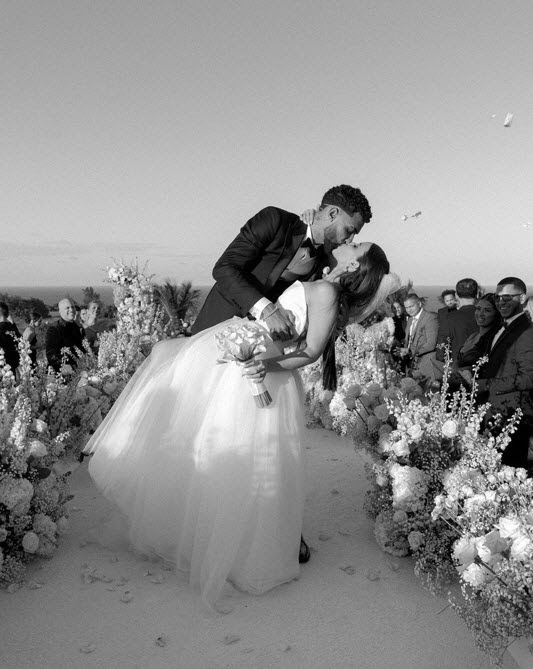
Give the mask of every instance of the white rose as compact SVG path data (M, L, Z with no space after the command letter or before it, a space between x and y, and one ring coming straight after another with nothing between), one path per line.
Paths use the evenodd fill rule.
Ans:
M417 550L421 546L424 544L425 540L424 534L419 531L413 531L409 533L407 538L410 546L413 551Z
M403 438L396 442L392 445L392 449L396 456L401 457L408 456L410 452L408 443L406 439Z
M415 440L415 441L419 439L423 435L423 431L420 425L419 424L415 424L410 427L409 427L407 431L411 439Z
M466 537L462 537L457 541L455 542L452 555L461 565L468 565L473 562L477 554L477 550L475 540Z
M487 570L480 566L476 564L471 564L463 571L461 576L463 580L471 585L471 586L479 588L486 582L487 578Z
M511 548L511 555L516 558L521 560L525 560L530 558L533 552L533 544L529 536L524 532L520 532L514 539Z
M403 510L399 510L394 513L393 517L393 521L396 523L402 523L407 522L408 518L408 517L407 513Z
M40 419L34 419L32 425L34 431L38 433L42 433L47 429L47 425L45 421Z
M376 484L380 487L384 487L387 485L388 479L384 474L378 474L376 477Z
M38 535L34 532L30 531L25 534L22 540L22 545L25 551L29 553L35 553L39 546L39 539Z
M44 443L37 439L33 439L29 441L30 450L30 454L37 458L46 456L48 453L47 449Z
M452 438L458 435L459 427L456 421L452 419L448 419L442 424L441 431L444 437L448 438Z
M497 526L499 530L501 537L506 538L513 538L513 536L517 535L520 529L521 525L520 521L517 518L501 517Z

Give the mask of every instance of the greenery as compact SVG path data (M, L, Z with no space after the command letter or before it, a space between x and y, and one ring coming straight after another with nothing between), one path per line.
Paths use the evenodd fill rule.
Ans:
M0 300L8 304L10 310L10 314L14 317L26 321L29 314L33 311L40 313L44 318L48 318L50 315L49 307L41 300L37 298L25 298L8 294L9 293L0 292Z
M188 321L192 319L197 315L200 292L198 289L193 289L191 281L183 281L179 285L167 278L163 284L154 284L154 299L163 309L170 324L179 324L184 321Z

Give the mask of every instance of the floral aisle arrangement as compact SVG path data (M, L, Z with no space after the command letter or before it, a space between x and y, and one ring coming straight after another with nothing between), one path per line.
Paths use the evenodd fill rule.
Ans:
M461 459L446 473L442 492L436 496L431 518L436 522L445 522L453 533L452 558L459 575L463 597L462 601L450 600L453 607L470 629L479 647L490 654L496 664L500 664L505 649L515 637L533 637L533 482L524 469L500 466L501 451L507 444L519 416L515 416L498 437L481 437L470 430L463 439Z
M26 562L33 556L50 557L57 546L58 538L69 527L64 505L70 497L67 477L77 465L78 456L90 435L98 426L135 370L158 340L167 335L161 325L161 315L154 303L151 279L136 267L118 264L108 270L109 279L115 284L114 296L118 314L116 331L101 333L98 358L88 350L81 352L76 368L62 366L62 374L55 374L42 362L32 369L27 341L19 343L21 361L17 379L0 352L0 583L15 587L23 578Z

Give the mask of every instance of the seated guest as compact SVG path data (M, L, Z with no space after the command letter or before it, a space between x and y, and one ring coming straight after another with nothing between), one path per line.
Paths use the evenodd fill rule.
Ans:
M33 366L36 366L37 362L37 356L38 340L37 333L41 326L43 320L41 314L33 310L28 319L28 325L25 329L22 335L23 339L29 343L30 349L30 356Z
M9 306L4 302L0 302L0 347L3 351L6 364L9 365L13 373L19 367L20 359L17 343L21 336L16 324L13 323L9 316Z
M78 356L77 349L83 352L83 336L82 331L76 321L76 308L74 302L69 298L65 298L58 303L60 317L56 323L48 327L46 334L46 355L48 363L57 373L61 370L63 353L62 349L67 349L66 353L65 362L72 367L76 367Z
M475 319L478 326L479 330L469 336L459 351L457 361L453 366L453 371L459 373L468 386L471 386L472 376L472 366L476 364L480 358L488 353L495 334L501 327L501 317L496 305L494 293L488 293L480 297L475 309Z
M458 358L458 354L460 349L470 335L478 332L478 326L475 317L475 305L478 292L478 284L474 279L466 278L459 281L456 285L456 290L458 309L447 312L447 317L439 322L439 330L437 340L437 345L449 343L451 350L451 359L456 362ZM445 354L444 347L438 348L436 358L442 362L445 358Z
M394 339L398 346L405 340L405 333L407 321L407 316L402 303L395 300L392 305L392 316L394 324Z
M91 351L96 352L98 348L98 341L97 337L99 330L97 322L100 311L100 305L97 301L92 301L86 307L81 309L81 317L85 335L90 347Z
M524 312L526 300L526 287L523 281L516 277L506 277L499 282L496 291L496 305L503 320L502 326L493 337L488 355L488 362L481 367L478 385L478 398L481 403L488 402L492 405L490 410L493 415L499 413L505 418L510 417L519 407L522 411L523 416L502 457L502 464L511 466L527 468L527 462L530 436L533 432L533 326Z
M405 298L403 305L409 317L407 321L404 346L396 350L397 354L401 357L406 364L406 371L408 371L425 386L432 378L432 366L431 361L434 357L438 328L437 314L425 310L418 295L411 293Z

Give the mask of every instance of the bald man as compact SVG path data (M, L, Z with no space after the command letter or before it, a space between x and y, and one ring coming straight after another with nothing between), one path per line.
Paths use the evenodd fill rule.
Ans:
M76 310L74 302L69 298L65 298L59 302L58 308L60 317L57 322L48 327L46 334L46 354L48 363L56 372L60 371L62 366L64 353L62 349L67 349L64 362L72 367L76 367L78 356L76 349L83 351L83 333L76 322Z

